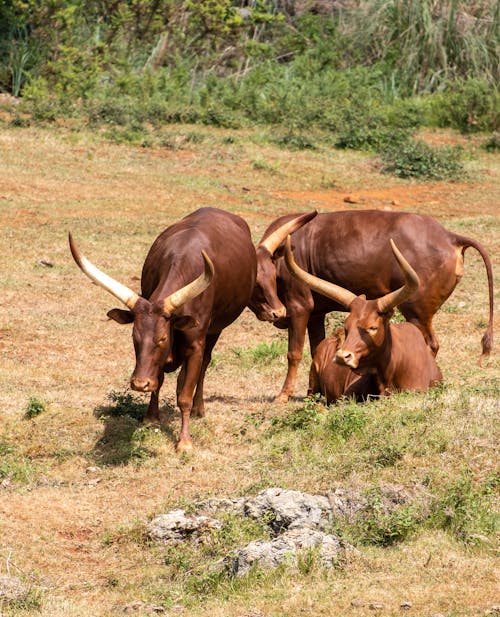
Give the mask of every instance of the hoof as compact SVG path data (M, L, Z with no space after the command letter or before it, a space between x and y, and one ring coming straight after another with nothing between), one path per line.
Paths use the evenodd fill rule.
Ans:
M147 427L158 428L160 428L161 424L160 419L158 418L149 418L145 417L143 421L143 425Z
M289 398L289 394L281 392L280 394L276 396L273 402L276 403L281 404L285 404L288 402Z
M179 441L176 446L176 452L180 454L184 453L188 453L192 452L193 448L192 442L190 440L186 440L184 441Z
M202 418L205 416L205 412L204 408L199 408L197 409L193 408L191 412L191 416L195 418Z

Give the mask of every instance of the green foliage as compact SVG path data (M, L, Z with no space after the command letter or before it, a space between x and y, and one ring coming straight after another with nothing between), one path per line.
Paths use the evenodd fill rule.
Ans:
M459 540L467 544L480 544L485 540L485 536L497 532L499 525L499 518L495 508L496 494L499 483L498 475L492 476L481 482L475 481L471 470L466 468L457 478L453 479L437 498L433 506L429 521L431 526L446 530Z
M328 416L326 420L326 429L335 437L339 437L344 440L348 439L352 435L361 434L368 422L366 406L358 405L354 399L346 399L340 401L335 405L330 406Z
M233 348L232 351L245 367L252 366L256 364L262 365L273 361L287 354L287 342L283 339L270 341L272 343L260 343L252 349L242 348Z
M98 407L95 412L95 415L99 417L106 416L116 417L127 416L138 421L143 421L147 410L147 405L142 402L140 403L136 400L131 392L125 392L111 391L107 397L111 404Z
M35 475L35 469L33 463L27 458L23 456L19 448L4 436L0 436L0 479L11 481L22 484L27 484L32 481Z
M29 400L27 405L25 409L24 417L27 419L31 419L37 416L46 411L47 407L46 403L37 397L32 396Z
M354 540L363 544L369 544L386 547L406 539L416 531L422 519L419 509L415 504L393 505L388 505L379 489L372 489L367 496L367 504L358 515L351 531Z
M500 133L494 133L482 144L482 148L488 152L494 153L500 150Z
M274 416L271 422L274 431L280 431L286 429L297 431L310 430L311 425L319 423L321 417L324 413L324 407L320 402L321 396L317 394L306 399L304 405L300 408L284 416Z
M386 148L381 153L381 158L383 162L383 172L390 173L402 178L419 178L437 180L456 180L464 177L465 172L460 160L461 156L461 149L457 147L443 147L439 148L431 147L421 140L411 141Z
M438 126L455 128L464 133L471 133L479 131L497 131L500 127L500 92L496 86L483 79L471 77L445 83L442 90L431 97L429 101L429 112L433 123Z

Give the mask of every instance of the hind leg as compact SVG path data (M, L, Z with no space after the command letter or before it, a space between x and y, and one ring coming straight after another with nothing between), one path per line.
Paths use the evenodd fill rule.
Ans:
M424 312L416 311L414 307L406 305L401 305L399 308L402 314L403 314L407 321L417 326L422 333L427 344L435 357L437 355L439 348L439 343L432 322L434 312L429 314Z

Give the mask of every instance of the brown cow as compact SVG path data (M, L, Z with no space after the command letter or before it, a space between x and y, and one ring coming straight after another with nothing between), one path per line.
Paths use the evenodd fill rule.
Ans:
M338 330L319 343L311 363L309 378L308 396L318 393L325 397L327 404L331 404L343 397L353 397L359 402L369 399L370 395L379 396L379 390L377 377L375 372L371 371L361 374L357 374L349 367L335 362L335 356L341 344L340 330Z
M318 293L325 295L349 311L344 324L345 339L341 347L335 352L335 362L362 374L375 371L377 376L379 393L383 395L402 390L425 390L442 380L442 375L430 348L426 343L421 332L415 325L408 322L399 324L390 323L390 319L396 307L411 297L419 288L419 277L397 248L392 239L390 241L393 253L402 272L405 282L402 287L377 299L367 300L365 295L357 296L348 290L312 275L297 266L292 253L290 239L288 237L285 249L285 262L293 277L305 284ZM327 398L333 399L334 387ZM338 392L340 383L335 386Z
M487 252L479 242L446 230L434 219L428 216L394 211L361 210L318 214L313 220L296 231L292 237L295 258L299 266L319 277L348 289L356 295L365 293L368 298L378 298L402 285L403 279L400 269L387 248L387 238L392 237L419 275L421 283L416 293L400 305L399 309L408 321L416 325L436 355L439 346L432 324L432 318L439 308L450 295L463 274L464 251L470 246L479 251L486 268L489 291L489 322L482 340L483 357L490 353L493 340L493 279L491 262ZM288 329L288 372L278 400L286 401L294 390L297 372L303 351L306 328L308 332L312 356L325 336L324 315L333 310L346 310L339 303L313 291L292 277L280 256L283 246L281 242L273 255L259 254L256 286L250 307L260 319L269 319L278 328ZM286 215L273 222L264 234L261 243L274 236L296 215ZM286 317L274 318L265 307L281 305L286 308Z
M177 446L178 451L192 450L189 428L189 414L204 416L203 387L204 377L214 347L222 330L236 319L248 303L254 287L256 274L256 255L248 226L239 216L214 208L203 208L190 214L163 231L154 242L146 258L142 271L140 296L93 266L78 250L70 235L70 246L74 259L84 273L126 305L129 310L115 309L108 312L108 316L121 324L133 323L133 337L136 359L136 365L131 378L132 390L152 393L145 421L159 423L158 399L165 372L171 372L182 366L177 381L177 401L182 417L180 436Z

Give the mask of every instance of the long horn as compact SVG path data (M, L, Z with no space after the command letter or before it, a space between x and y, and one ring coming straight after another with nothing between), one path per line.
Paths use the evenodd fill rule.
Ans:
M111 277L100 270L89 261L85 256L81 254L74 241L71 232L69 232L69 244L72 255L79 268L93 281L98 285L105 289L122 302L132 311L139 297L134 291L123 285Z
M299 267L295 261L292 253L290 236L288 235L285 246L285 262L291 274L299 281L306 284L313 290L324 295L347 308L357 296L348 290L337 285L312 275Z
M214 267L212 262L204 250L202 254L204 261L204 271L201 275L191 282L168 296L163 302L163 307L165 311L171 313L185 303L202 293L208 286L211 282L214 274Z
M313 211L299 216L285 223L271 233L268 237L261 241L259 245L267 249L271 255L275 252L278 247L285 239L288 235L294 232L312 219L317 215L317 211Z
M390 240L391 248L399 264L405 279L405 285L398 289L385 295L377 300L377 308L380 313L385 313L402 303L418 289L419 285L419 277L403 256L391 238Z

